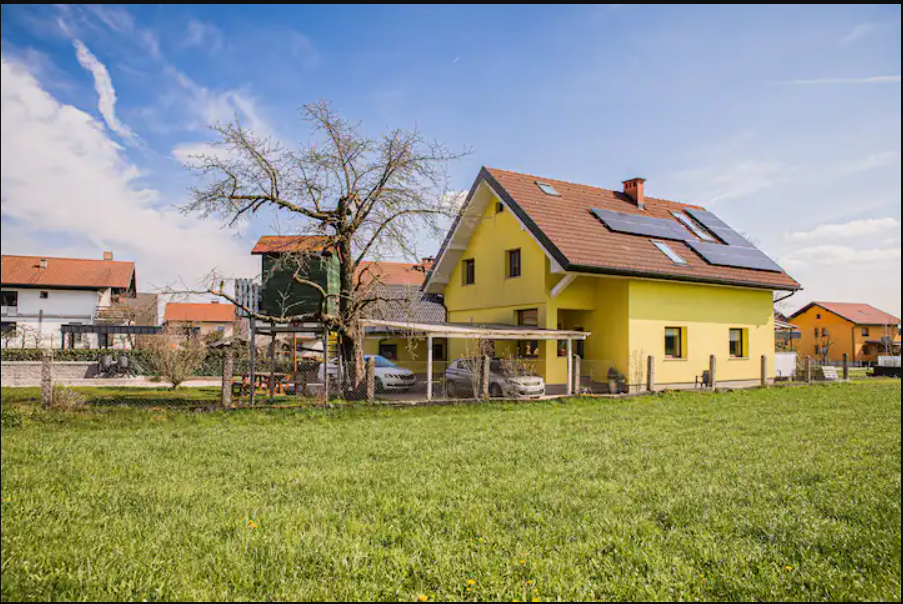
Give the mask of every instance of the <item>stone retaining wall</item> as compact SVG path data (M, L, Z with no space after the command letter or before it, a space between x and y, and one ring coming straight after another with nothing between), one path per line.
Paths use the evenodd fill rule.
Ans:
M42 362L3 362L0 366L0 384L4 387L36 387L41 385ZM83 380L95 377L98 372L98 364L91 362L53 362L53 381L68 382L74 380Z

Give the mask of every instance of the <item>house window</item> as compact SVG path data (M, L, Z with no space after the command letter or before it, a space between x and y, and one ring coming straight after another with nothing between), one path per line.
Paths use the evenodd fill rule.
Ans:
M527 358L534 359L539 357L539 341L533 340L526 341L518 341L518 356L521 358Z
M822 315L821 314L817 314L817 320L821 320L822 319Z
M463 262L462 281L465 286L471 285L475 284L475 259L468 259Z
M517 324L519 326L526 326L537 327L539 324L539 320L538 309L529 309L525 310L518 310L516 314Z
M398 360L398 344L393 344L381 342L379 346L379 355L389 360Z
M217 325L216 328L216 332L219 333L224 333L226 329L227 328L223 325Z
M16 333L17 328L17 324L12 322L2 322L0 325L0 332L4 335L12 335Z
M507 252L507 278L516 278L520 277L522 273L521 250L517 249L518 250L511 250Z
M828 337L829 335L829 331L827 328L823 328L821 332L823 338L824 337Z
M816 327L814 331L815 335L815 338L818 338L820 334L820 329Z
M446 361L445 346L440 343L434 343L432 347L433 355L433 359L437 361Z
M862 336L865 337L870 337L870 328L866 327L863 327L862 330Z
M39 298L42 299L48 299L49 297L49 292L45 291L41 291L39 294Z
M730 354L731 358L746 358L746 342L747 338L745 329L734 328L730 330Z
M665 357L672 359L680 359L684 358L684 353L685 339L684 328L676 327L665 327Z
M0 306L9 307L17 307L18 303L18 292L10 291L0 292Z
M500 214L504 213L505 207L503 203L501 202L497 202L496 205L496 214Z

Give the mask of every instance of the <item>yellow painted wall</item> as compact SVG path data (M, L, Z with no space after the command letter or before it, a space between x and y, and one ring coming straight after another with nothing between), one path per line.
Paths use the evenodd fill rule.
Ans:
M773 377L775 352L772 291L581 275L555 299L550 294L564 276L552 273L549 261L537 243L522 228L508 210L497 214L494 201L486 210L444 291L449 322L516 324L516 311L536 308L539 312L539 327L551 329L573 329L579 326L593 335L586 341L582 374L598 382L606 382L609 368L614 367L633 382L639 374L636 369L650 354L655 356L659 384L691 384L707 368L710 354L719 356L719 381L757 381L761 374L761 355L769 355L769 366ZM557 342L546 342L534 365L550 386L566 384L567 358L559 357ZM672 326L687 329L688 358L678 361L664 360L664 328ZM748 329L748 359L729 359L730 328ZM507 250L520 249L522 254L522 278L506 279ZM449 341L450 360L473 353L477 344L460 340ZM472 258L476 260L476 284L462 286L463 262ZM515 352L516 343L498 342L495 351L500 357Z
M379 355L380 343L396 344L398 352L398 358L392 361L400 367L422 374L426 372L428 362L426 340L420 339L394 338L382 338L375 336L368 336L364 345L364 354L369 355ZM434 371L438 373L444 372L447 366L447 362L434 359ZM448 354L448 342L444 339L436 338L433 343L443 345L446 350L446 359L450 358Z
M769 377L774 378L775 343L772 292L768 291L666 282L642 281L630 281L630 306L629 345L630 356L641 359L653 355L656 360L656 384L692 384L709 366L710 355L716 354L719 382L736 381L755 381L761 378L761 357L767 355L769 362ZM665 359L665 327L685 328L687 357L679 360ZM746 329L748 336L746 347L748 356L739 360L730 357L730 328ZM632 370L628 375L634 381Z
M872 340L878 340L887 335L894 337L896 341L900 342L900 334L895 326L886 334L884 326L868 326L871 334L867 337L862 335L862 326L854 323L818 306L814 306L805 312L793 318L792 322L799 327L801 334L798 349L802 355L820 359L821 355L816 353L816 346L819 341L815 335L815 329L829 329L830 337L834 342L827 359L840 363L843 359L844 354L850 354L850 360L876 362L879 355L875 354L863 354L863 348L866 342Z

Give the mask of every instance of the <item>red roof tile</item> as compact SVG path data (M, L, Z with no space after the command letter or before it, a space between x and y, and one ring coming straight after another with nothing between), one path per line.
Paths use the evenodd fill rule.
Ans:
M550 246L560 252L565 268L578 272L590 271L670 279L731 284L778 289L799 289L800 284L787 274L710 265L683 242L667 242L687 262L687 266L676 265L657 249L650 238L609 231L590 211L595 208L642 215L655 218L675 220L670 211L701 207L654 198L646 197L646 210L640 210L624 193L546 178L487 168L481 173L495 186L502 189L536 227L539 240L545 238ZM554 196L543 193L537 185L537 181L551 184L560 195Z
M433 260L425 260L421 264L416 264L397 262L376 262L364 261L358 267L359 280L363 283L369 283L375 280L384 285L401 285L418 287L422 285L433 264Z
M856 303L813 302L800 310L791 317L792 319L804 313L813 307L818 306L857 325L896 325L901 322L900 318L894 316L878 309L868 304Z
M125 290L132 286L135 274L135 264L132 262L28 256L3 255L0 261L0 282L6 286L101 289L112 288ZM41 267L42 260L46 261L46 268Z
M235 310L233 305L220 303L168 303L165 312L165 322L193 322L232 323L235 317Z
M262 254L297 253L315 251L322 251L325 247L329 240L326 236L262 236L252 250L252 254L257 255Z

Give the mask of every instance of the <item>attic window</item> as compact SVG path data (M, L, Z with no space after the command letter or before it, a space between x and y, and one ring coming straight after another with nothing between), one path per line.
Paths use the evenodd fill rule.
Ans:
M686 266L688 263L665 242L653 240L653 244L676 265Z
M555 188L551 185L547 183L536 181L537 186L546 194L552 196L560 197L560 195Z
M502 202L498 202L497 201L495 210L496 214L500 214L504 213L505 207L503 203Z
M688 216L682 212L678 211L672 211L672 215L676 217L683 225L703 241L712 242L716 242L715 238L702 228L693 220Z

